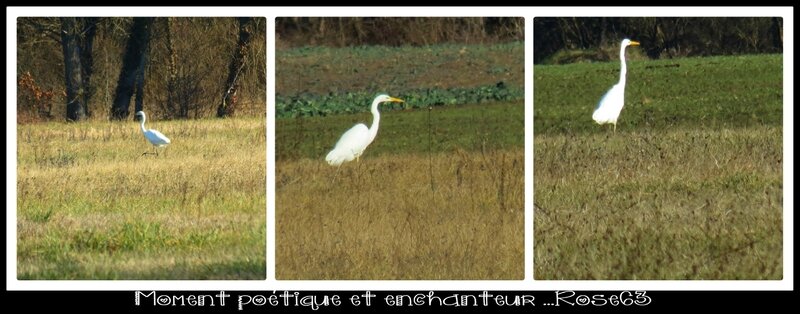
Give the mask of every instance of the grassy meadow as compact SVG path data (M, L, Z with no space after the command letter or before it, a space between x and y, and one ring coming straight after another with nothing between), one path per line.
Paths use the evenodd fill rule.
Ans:
M279 119L276 128L276 276L280 279L522 279L524 267L524 150L524 108L520 102L428 110L384 111L378 136L358 162L345 163L339 168L329 166L323 159L342 132L351 126L356 119L369 116L349 115L314 118Z
M18 258L17 277L21 279L265 279L265 207L266 145L264 118L235 118L222 120L147 121L147 127L157 129L173 141L160 156L141 154L153 148L141 133L137 121L105 122L95 121L73 124L51 122L17 126L17 200Z
M444 99L424 102L434 94L454 88L481 93L483 86L504 82L510 89L523 89L524 44L518 42L492 45L461 45L449 44L415 47L393 47L373 46L338 48L297 48L278 51L276 55L276 94L284 98L302 97L310 101L293 109L302 111L319 104L326 97L332 97L331 104L361 103L352 110L329 110L349 114L285 114L276 120L276 278L284 279L522 279L524 275L524 108L522 98L506 99L489 94L476 104ZM336 167L328 165L324 158L345 131L357 123L371 124L370 102L380 91L405 99L404 106L380 105L381 119L378 135L359 160Z
M593 109L601 97L618 79L619 62L549 66L536 66L534 70L534 213L534 274L536 279L782 279L783 211L782 55L751 55L650 61L629 61L625 103L614 134L610 125L596 125L591 118Z

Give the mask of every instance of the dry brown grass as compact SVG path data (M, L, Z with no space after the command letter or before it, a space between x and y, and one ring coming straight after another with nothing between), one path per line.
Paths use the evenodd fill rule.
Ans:
M780 127L763 126L750 128L713 130L701 129L682 129L659 132L631 131L583 136L565 135L537 135L535 139L535 260L535 278L548 280L585 279L674 279L781 279L783 271L782 192L782 131Z
M383 154L376 156L367 154L360 161L345 164L338 169L327 165L321 158L280 161L276 164L276 273L277 279L522 279L524 270L524 151L520 149L467 152L460 150L428 156L424 154L410 155Z

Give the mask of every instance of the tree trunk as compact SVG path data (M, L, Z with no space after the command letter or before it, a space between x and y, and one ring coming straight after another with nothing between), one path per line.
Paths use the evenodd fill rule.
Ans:
M124 55L122 69L119 77L111 112L111 118L117 120L125 119L129 114L129 107L131 98L136 91L139 99L137 102L137 107L141 106L140 94L143 94L144 72L145 64L150 36L151 28L154 19L149 17L136 17L134 19L130 34ZM136 108L138 111L142 108Z
M172 29L176 19L173 17L167 17L165 20L165 34L168 57L167 78L167 98L166 107L170 111L169 115L173 117L184 118L188 118L189 106L189 101L179 98L178 74L177 53L172 36Z
M83 103L84 95L85 91L82 87L80 50L78 38L79 32L75 18L63 17L61 20L61 40L64 58L65 78L67 96L66 117L67 121L79 121L85 119L86 115Z
M93 51L93 41L96 33L97 25L99 18L95 17L86 17L81 19L83 23L83 35L80 39L80 50L82 85L84 91L83 96L83 102L86 116L91 116L90 106L89 106L91 97L94 95L95 91L90 85L91 77L93 73L93 59L92 55Z
M251 39L251 34L250 25L253 18L245 17L238 18L239 26L239 37L236 50L229 65L229 72L224 91L222 101L217 110L217 115L219 118L234 115L236 107L236 95L238 87L237 81L239 75L244 67L249 48L249 44Z
M135 89L135 107L134 112L143 111L143 105L144 89L145 77L144 66L140 66L137 70L136 76ZM144 64L144 62L141 63Z
M772 44L774 49L781 53L783 52L783 17L772 17L772 31L771 29L772 37Z

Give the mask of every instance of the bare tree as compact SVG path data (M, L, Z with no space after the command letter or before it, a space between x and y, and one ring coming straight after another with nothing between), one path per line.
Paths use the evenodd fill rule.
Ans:
M534 63L538 64L553 56L557 56L558 51L580 50L584 52L599 51L614 45L623 38L629 36L642 42L642 47L650 58L672 58L692 56L726 55L752 53L782 53L781 33L782 29L781 19L776 17L604 17L600 18L588 17L545 17L534 19ZM564 56L559 61L569 61Z
M80 31L76 17L64 17L59 20L61 20L61 40L64 57L66 92L67 96L66 117L67 121L78 121L86 119L86 113L84 103L82 102L85 98L85 90L83 87L81 58L79 42Z
M772 20L771 30L772 38L772 45L775 47L783 47L783 21L782 17L773 17Z
M111 111L111 115L112 119L121 120L126 118L129 114L129 107L131 98L135 92L137 96L135 110L137 111L142 110L142 100L144 84L144 71L151 30L154 18L150 17L135 17L133 23L123 59L123 63L119 78Z
M238 17L239 29L239 36L236 49L229 65L229 72L222 99L217 111L217 117L226 117L234 114L236 107L236 94L238 87L237 80L245 65L245 61L248 53L251 37L251 26L252 18L248 17Z
M82 87L84 91L83 96L83 102L86 116L91 116L90 106L89 105L91 97L94 95L95 90L90 84L93 71L93 66L94 64L92 55L93 51L93 44L99 18L95 17L85 17L80 19L82 23L82 36L79 37L80 48L81 70Z
M174 17L167 17L165 20L165 34L168 57L167 80L167 94L166 107L174 111L176 107L177 97L177 78L178 74L177 59L177 54L172 36L172 26ZM178 108L179 113L177 115L182 118L188 118L188 109L182 106Z

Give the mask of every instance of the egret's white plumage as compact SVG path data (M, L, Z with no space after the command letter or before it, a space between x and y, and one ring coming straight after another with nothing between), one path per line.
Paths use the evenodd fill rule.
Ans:
M142 111L138 111L135 116L140 117L141 121L140 127L142 132L145 137L156 149L156 156L158 153L157 148L164 147L170 143L170 139L163 134L158 131L153 129L149 129L145 128L146 114Z
M403 100L383 94L378 96L374 99L371 107L371 111L373 115L373 120L372 125L369 129L365 124L361 123L357 124L343 134L333 149L326 155L326 160L330 165L337 166L345 162L351 161L359 158L367 147L375 138L378 131L380 119L380 114L378 110L378 105L383 102L403 102Z
M602 97L594 111L592 118L599 124L612 123L614 126L614 131L616 128L616 123L624 104L624 93L626 81L626 70L625 50L628 45L636 46L640 43L626 38L622 41L620 51L620 59L621 65L619 82L615 85Z

